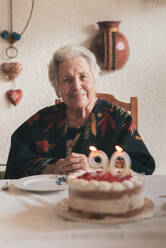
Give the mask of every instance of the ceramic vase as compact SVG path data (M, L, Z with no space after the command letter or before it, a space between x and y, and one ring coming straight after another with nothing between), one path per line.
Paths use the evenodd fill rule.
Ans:
M99 29L97 34L92 41L90 49L95 55L98 63L100 66L102 70L112 71L114 70L121 69L126 63L129 57L129 45L125 35L120 32L119 31L119 26L121 22L122 21L106 21L102 22L98 22Z

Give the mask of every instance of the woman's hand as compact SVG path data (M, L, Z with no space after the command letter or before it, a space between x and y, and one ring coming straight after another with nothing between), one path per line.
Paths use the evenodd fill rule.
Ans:
M57 174L67 174L67 175L71 173L81 169L82 170L88 170L89 168L88 159L85 154L71 153L64 159L61 159L56 162L55 171L53 171Z
M75 172L79 170L88 170L89 168L88 159L86 155L82 154L75 153L71 153L64 159L60 159L56 162L52 164L51 164L43 170L43 174L49 174L47 173L55 174L65 174L67 175L71 173Z

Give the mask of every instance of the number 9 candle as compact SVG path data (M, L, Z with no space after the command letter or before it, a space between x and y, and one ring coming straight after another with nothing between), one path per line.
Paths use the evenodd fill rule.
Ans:
M89 155L88 161L89 159L89 164L91 167L91 168L96 170L98 169L102 169L104 174L106 172L107 166L109 161L107 156L105 152L101 150L97 150L96 147L92 146L89 147L89 148L91 151Z
M116 175L117 174L121 176L122 177L128 176L131 165L131 161L129 155L124 151L123 150L121 147L117 146L115 146L115 147L117 151L113 153L113 154L110 160L110 171L112 175Z

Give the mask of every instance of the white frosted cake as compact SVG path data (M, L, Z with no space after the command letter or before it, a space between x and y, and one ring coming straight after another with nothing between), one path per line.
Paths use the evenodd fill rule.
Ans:
M106 216L111 216L124 217L133 216L141 212L144 208L144 180L143 176L130 170L129 175L122 177L118 175L114 176L108 172L103 175L101 171L96 172L87 172L75 173L68 176L69 194L69 210L82 214L90 218L102 218Z

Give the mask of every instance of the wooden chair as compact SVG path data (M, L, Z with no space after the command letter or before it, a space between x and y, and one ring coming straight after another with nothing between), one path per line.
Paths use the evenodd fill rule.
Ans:
M128 103L117 100L112 94L98 93L97 92L97 97L108 101L113 103L114 104L124 108L127 111L129 111L133 119L133 122L135 123L137 130L138 128L138 101L137 97L130 97L130 102Z
M130 101L129 103L123 102L122 102L118 100L111 94L101 93L97 93L96 95L97 97L108 101L113 103L114 104L124 108L127 111L129 111L133 119L135 125L138 130L138 104L137 97L132 97L131 96ZM63 101L60 99L56 99L55 103L57 104Z
M0 179L3 179L5 174L6 165L4 164L0 164Z

